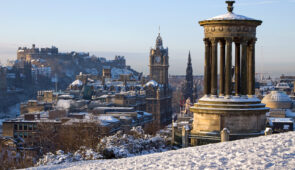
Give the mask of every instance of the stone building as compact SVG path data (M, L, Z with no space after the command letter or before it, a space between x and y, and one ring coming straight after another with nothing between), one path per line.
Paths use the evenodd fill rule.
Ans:
M40 133L44 129L48 134L45 135L55 135L62 130L71 130L71 128L79 127L80 128L75 130L81 130L96 126L99 133L98 135L104 136L105 135L110 135L120 130L127 132L133 127L140 126L144 127L149 125L152 121L152 114L146 112L140 111L136 111L131 107L98 107L92 110L93 113L87 112L80 112L68 113L64 110L52 110L45 112L39 112L23 114L14 119L7 120L3 122L3 137L10 137L14 139L22 138L26 146L32 146L36 147L38 142L40 142ZM55 131L47 131L52 128Z
M266 104L266 107L268 107L272 110L275 109L281 109L283 110L288 109L292 109L293 105L292 99L286 94L284 92L280 91L271 91L270 93L265 96L262 100L262 103Z
M24 140L26 146L35 146L36 144L39 140L38 125L41 124L46 124L47 127L52 126L58 126L62 123L60 120L56 120L44 119L41 115L40 117L40 113L31 113L29 114L25 114L18 117L14 119L6 120L8 121L3 122L3 136L7 137L11 137L15 139L20 138Z
M294 123L295 117L294 100L293 100L286 94L282 91L271 91L270 93L265 96L262 100L262 101L266 106L270 108L270 111L266 114L267 118L267 126L271 127L273 131L274 132L278 132L293 131L294 127L293 125Z
M169 59L168 52L168 48L164 48L163 45L162 38L159 34L156 40L156 44L155 48L150 50L149 66L150 68L150 81L145 85L146 93L146 111L153 114L156 124L163 126L171 123L172 110L171 101L171 89L169 85L168 78Z
M53 92L52 90L45 90L43 91L38 91L37 94L37 101L41 103L43 102L44 103L52 103L56 102L58 98L58 94Z
M37 112L46 111L52 109L52 103L38 102L40 101L34 100L29 100L29 101L21 103L20 108L20 112L21 114Z
M107 66L105 66L103 67L102 76L104 78L111 78L111 67Z
M194 114L194 120L191 135L195 137L196 141L204 140L204 138L216 137L220 137L222 129L228 129L230 132L230 140L252 136L261 135L261 131L265 130L266 117L265 115L268 110L255 95L255 55L256 27L261 25L262 21L250 18L233 13L233 5L234 1L226 1L228 12L229 13L198 22L204 27L205 39L204 37L205 49L204 95L191 109ZM234 86L232 86L232 58L234 58L235 65L234 70ZM234 57L232 57L232 45L235 44L234 51ZM218 84L218 68L219 66L219 92L217 88ZM220 54L218 57L218 46L220 49ZM221 61L218 67L218 61Z

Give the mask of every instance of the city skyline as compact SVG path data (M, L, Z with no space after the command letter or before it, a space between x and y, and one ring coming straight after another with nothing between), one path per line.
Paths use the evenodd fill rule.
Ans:
M204 34L197 21L226 13L226 5L223 0L214 0L209 2L188 0L184 2L173 1L137 1L133 0L123 1L80 1L36 1L32 0L24 2L12 1L3 1L0 8L1 20L2 30L0 44L0 51L1 63L5 63L7 59L16 59L16 51L18 46L31 46L34 42L37 47L56 46L63 52L70 51L83 51L110 59L117 55L124 55L128 65L141 72L148 75L148 59L150 48L155 46L155 42L158 32L159 25L164 47L169 47L170 67L169 74L185 74L188 52L191 51L192 62L194 74L203 74L204 52L202 39ZM256 51L257 63L256 67L257 73L263 72L275 75L295 73L292 69L292 64L295 60L293 56L291 41L295 37L295 33L291 31L295 25L289 22L290 16L294 16L295 0L284 1L280 0L263 0L258 2L253 0L237 0L235 6L235 13L264 21L256 33L260 35L257 42ZM275 11L281 8L279 16Z

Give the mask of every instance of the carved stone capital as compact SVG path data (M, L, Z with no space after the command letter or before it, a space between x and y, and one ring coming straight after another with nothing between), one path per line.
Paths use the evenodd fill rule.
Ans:
M243 46L246 46L248 43L248 39L244 38L240 40L242 41L239 43Z
M251 45L255 45L255 44L257 40L257 38L254 38L249 41L250 45L253 44Z
M232 43L233 42L233 38L229 37L226 37L225 40L227 45Z
M255 45L257 39L255 38L256 39L252 39L248 41L250 49L251 47L252 49Z
M203 39L203 40L206 47L208 47L210 45L210 41L206 38Z
M218 38L210 38L210 39L212 46L216 46L219 40Z

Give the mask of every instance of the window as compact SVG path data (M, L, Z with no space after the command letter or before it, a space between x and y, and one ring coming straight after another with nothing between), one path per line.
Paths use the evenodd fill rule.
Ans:
M33 129L33 125L31 124L28 125L28 130L32 130Z
M27 130L27 124L24 124L24 130Z
M17 124L14 124L14 130L17 130L18 127Z
M23 125L21 124L19 124L19 130L23 130Z
M36 124L33 125L33 130L36 130L37 128Z
M18 133L16 131L14 134L14 138L17 138L18 137Z
M27 138L28 135L27 132L24 132L23 135L24 138Z
M23 133L21 132L19 132L19 137L23 138Z

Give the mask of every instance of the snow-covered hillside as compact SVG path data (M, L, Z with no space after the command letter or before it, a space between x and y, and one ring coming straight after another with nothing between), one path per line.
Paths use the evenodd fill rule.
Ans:
M160 153L113 160L106 160L84 161L66 164L51 166L37 167L37 169L206 169L204 168L213 169L269 169L294 169L295 165L295 132L289 132L287 133L277 134L269 136L265 136L229 142L194 147Z

